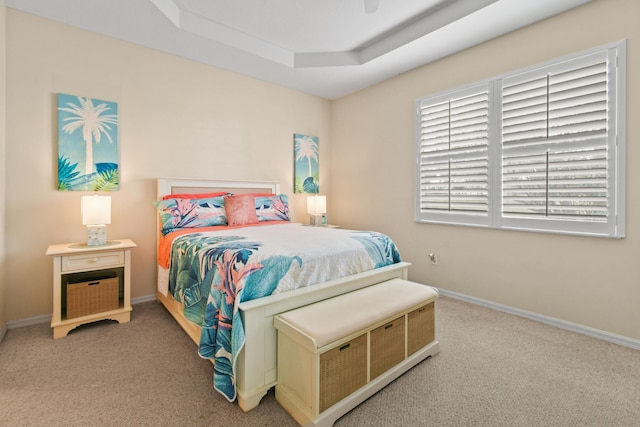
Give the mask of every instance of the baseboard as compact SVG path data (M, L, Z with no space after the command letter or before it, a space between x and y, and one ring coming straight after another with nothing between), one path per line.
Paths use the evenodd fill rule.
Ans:
M47 323L51 322L52 313L51 314L43 315L11 321L7 321L7 329L14 329L22 327L30 326L38 324Z
M640 340L638 340L596 329L582 325L573 323L527 311L489 301L459 293L438 288L440 295L482 306L499 311L504 312L556 327L626 347L638 350L640 350Z
M156 300L156 296L155 294L151 294L149 295L141 296L139 297L131 298L131 305L135 305Z
M49 314L11 321L7 322L4 332L0 330L0 342L4 334L8 329L12 329L34 325L39 324L52 322L51 321L52 314L50 312ZM156 300L155 294L148 295L137 297L131 299L131 304L134 305Z
M8 329L6 325L4 325L0 330L0 343L1 343L5 336Z

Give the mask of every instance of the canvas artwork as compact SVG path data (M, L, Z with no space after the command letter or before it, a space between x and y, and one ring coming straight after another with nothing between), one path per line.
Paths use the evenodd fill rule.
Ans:
M294 134L294 152L295 156L294 175L294 193L306 193L315 194L319 193L319 141L318 137L298 134Z
M119 190L118 167L118 114L117 103L64 94L58 94L58 191L115 191Z

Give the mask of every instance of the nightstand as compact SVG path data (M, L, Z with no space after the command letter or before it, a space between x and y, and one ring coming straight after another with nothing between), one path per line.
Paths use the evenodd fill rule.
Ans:
M45 255L53 256L53 312L51 324L55 338L64 337L73 329L80 325L101 320L109 319L124 323L130 320L131 306L130 302L131 286L130 282L131 250L137 245L129 239L108 241L104 246L90 246L80 243L50 245Z

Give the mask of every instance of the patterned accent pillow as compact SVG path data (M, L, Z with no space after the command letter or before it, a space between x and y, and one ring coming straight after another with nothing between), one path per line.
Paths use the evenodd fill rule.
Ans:
M257 217L259 221L271 221L280 220L290 221L290 216L288 202L288 196L284 194L274 195L266 197L255 197L255 206Z
M217 197L192 199L176 198L172 198L164 200L159 200L154 202L155 207L159 211L163 236L172 231L184 228L194 228L221 225L226 225L225 198L221 196Z
M239 195L234 195L225 198L225 206L227 219L229 226L247 225L259 223L256 214L256 210L254 200L254 196L249 194L243 194Z

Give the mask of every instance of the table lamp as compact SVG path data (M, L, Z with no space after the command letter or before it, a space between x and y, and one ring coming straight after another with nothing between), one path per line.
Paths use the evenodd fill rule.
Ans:
M310 225L316 225L314 226L324 225L326 221L324 218L324 214L326 213L326 196L320 196L317 195L313 196L307 196L307 211L310 216Z
M87 226L88 233L87 246L96 246L107 244L106 231L106 224L110 224L111 218L111 196L102 196L95 195L91 196L82 196L82 223Z

